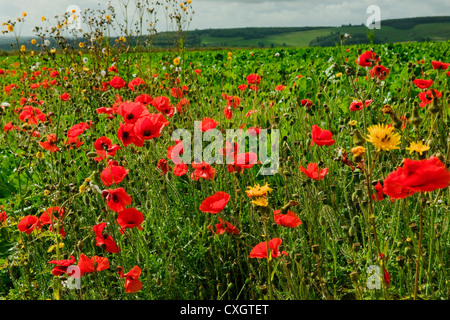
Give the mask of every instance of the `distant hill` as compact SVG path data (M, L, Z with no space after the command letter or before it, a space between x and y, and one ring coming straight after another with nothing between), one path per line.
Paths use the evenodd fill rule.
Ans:
M368 31L370 31L364 24L358 25L349 24L338 27L329 26L317 27L273 27L214 29L194 30L185 32L184 43L186 48L221 48L290 47L333 46L341 41L341 35L350 34L351 38L346 38L346 44L356 44L369 43ZM398 19L382 20L380 29L373 30L373 43L380 43L439 41L445 41L450 40L450 16L440 16L436 17L421 17ZM173 47L173 33L163 32L156 35L152 40L152 45L156 48L168 48ZM11 51L10 43L14 42L12 38L0 37L0 50ZM31 37L21 39L21 44L29 44ZM132 37L131 42L136 43L138 39ZM57 47L56 42L50 45Z

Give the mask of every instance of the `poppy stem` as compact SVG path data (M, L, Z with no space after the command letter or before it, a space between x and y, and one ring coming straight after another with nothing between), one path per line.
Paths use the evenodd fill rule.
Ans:
M419 277L420 265L422 253L422 246L423 226L423 212L424 202L426 202L426 198L424 197L421 202L420 216L419 229L418 250L418 253L416 263L415 286L414 284L414 300L417 300L419 283Z

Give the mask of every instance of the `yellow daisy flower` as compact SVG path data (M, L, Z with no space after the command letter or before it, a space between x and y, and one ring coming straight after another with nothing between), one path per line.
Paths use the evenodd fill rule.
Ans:
M425 152L430 149L430 146L427 145L422 143L421 141L417 142L411 142L410 146L405 148L406 150L410 151L410 155L413 151L417 152L421 155Z
M374 125L368 128L369 133L366 140L374 145L378 152L382 150L387 151L397 149L399 149L400 140L400 136L398 133L394 133L395 128L386 125L378 124L379 125Z
M255 186L253 187L247 187L247 188L246 192L248 197L261 197L266 195L270 192L274 190L273 189L269 187L268 183L264 184L266 185L260 186L259 184L255 184Z
M367 149L362 146L359 146L352 148L351 151L354 156L359 157L363 155L366 151L366 150Z
M260 206L265 207L268 205L268 202L266 198L262 197L259 197L254 200L252 200L252 203L256 205L256 206Z

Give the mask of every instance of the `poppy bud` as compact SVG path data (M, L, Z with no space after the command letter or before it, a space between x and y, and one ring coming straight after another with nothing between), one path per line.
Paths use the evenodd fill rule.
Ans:
M418 106L416 102L413 107L412 114L412 116L408 119L410 123L414 125L416 128L421 124L423 120L421 116L420 118Z
M352 250L356 253L360 250L361 246L360 243L353 243L352 246Z
M82 240L80 240L77 244L77 249L81 251L83 250L84 245L84 241Z
M268 286L265 284L263 285L261 285L260 288L261 292L263 295L267 295L268 290Z
M392 115L394 113L392 107L390 105L386 104L387 105L384 105L382 109L382 113L385 114Z
M431 114L435 114L442 110L441 109L440 105L439 107L438 99L436 95L436 91L435 90L431 90L433 97L433 102L431 106L427 108L429 109L428 110Z
M350 277L352 281L356 283L357 282L359 281L359 275L357 271L354 271L350 273Z
M353 226L351 226L348 231L348 233L350 237L354 237L355 235L355 230Z
M353 131L353 145L356 146L363 146L366 142L366 140L359 130L354 129L356 130Z
M397 256L396 259L397 262L401 268L403 268L405 263L405 257L400 255L401 256Z
M405 247L404 251L405 255L410 256L412 255L412 248L408 246L406 247Z
M402 121L398 119L396 115L393 114L392 113L391 118L393 122L392 124L394 127L395 128L399 130L402 128L403 124L403 122Z
M314 245L311 246L311 247L314 254L318 255L320 252L320 246L316 244Z

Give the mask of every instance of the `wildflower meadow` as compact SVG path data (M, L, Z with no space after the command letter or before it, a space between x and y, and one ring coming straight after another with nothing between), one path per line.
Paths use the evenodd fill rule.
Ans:
M12 35L14 53L0 58L0 300L447 300L450 292L449 273L450 140L449 125L450 41L346 45L345 37L334 47L243 49L186 49L183 32L193 17L194 1L169 1L164 5L142 0L134 13L138 23L117 20L115 10L69 12L57 18L43 16L32 40L23 44L19 33L28 13L3 23L1 36ZM173 28L171 49L159 49L151 44L157 22L153 4L166 13L167 23ZM82 21L83 31L75 25Z

